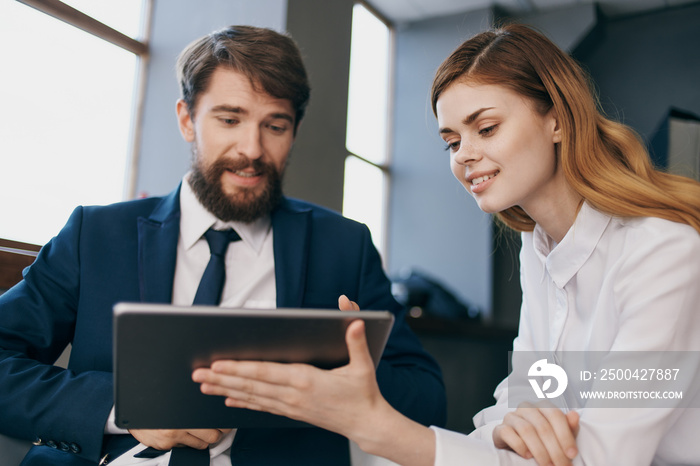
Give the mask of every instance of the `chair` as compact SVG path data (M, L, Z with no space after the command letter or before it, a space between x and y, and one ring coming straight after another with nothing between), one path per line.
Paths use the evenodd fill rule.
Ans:
M32 264L41 246L4 239L0 239L0 295L23 279L22 278L22 270ZM0 466L15 466L19 464L31 446L30 442L0 435Z

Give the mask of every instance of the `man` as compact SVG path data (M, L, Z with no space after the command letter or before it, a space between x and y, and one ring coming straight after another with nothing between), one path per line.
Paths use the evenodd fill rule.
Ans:
M168 196L95 207L77 207L63 230L44 247L22 282L0 297L0 433L36 440L23 465L139 464L144 465L168 464L168 456L187 450L209 449L212 465L349 464L348 440L322 429L156 430L121 430L114 426L112 384L112 306L121 300L191 305L211 256L205 232L233 228L242 240L231 243L225 253L226 280L220 299L221 306L334 308L343 293L363 309L388 309L396 314L396 323L376 373L382 393L398 410L424 424L442 425L445 417L445 397L439 370L406 326L403 312L390 294L390 287L367 228L329 211L282 195L281 183L288 156L309 97L309 87L299 51L291 39L268 29L239 26L217 31L191 44L177 60L182 97L177 104L177 116L183 138L192 144L193 168L178 188ZM67 371L52 365L69 342L73 345ZM156 458L138 458L146 450Z

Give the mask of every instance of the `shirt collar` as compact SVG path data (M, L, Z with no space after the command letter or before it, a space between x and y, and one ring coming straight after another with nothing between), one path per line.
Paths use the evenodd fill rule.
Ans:
M573 224L561 242L557 244L548 236L540 226L536 224L533 234L533 245L537 256L545 265L546 269L557 287L562 288L571 280L588 259L595 249L610 221L611 217L592 208L588 203L584 201Z
M189 173L183 178L180 196L181 220L180 233L185 249L190 249L210 227L220 230L232 228L238 233L244 243L251 247L256 253L260 253L265 239L271 228L271 216L267 215L251 223L237 222L224 222L216 217L201 204L192 190L188 181Z

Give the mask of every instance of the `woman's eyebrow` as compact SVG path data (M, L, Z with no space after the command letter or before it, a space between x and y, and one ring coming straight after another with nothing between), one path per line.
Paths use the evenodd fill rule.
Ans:
M484 107L477 110L462 120L462 124L465 125L469 125L474 122L475 119L483 112L487 110L493 109L495 107Z
M473 123L480 114L485 111L496 107L484 107L479 109L478 109L466 117L461 121L462 125L467 126ZM440 134L450 133L454 131L447 127L438 129Z

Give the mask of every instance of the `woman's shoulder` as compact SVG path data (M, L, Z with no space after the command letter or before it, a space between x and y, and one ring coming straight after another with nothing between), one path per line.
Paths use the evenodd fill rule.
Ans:
M656 242L661 241L681 241L700 245L700 233L691 226L687 224L672 221L656 217L632 217L630 218L613 218L611 225L612 230L619 235L623 235L629 240L647 240Z

